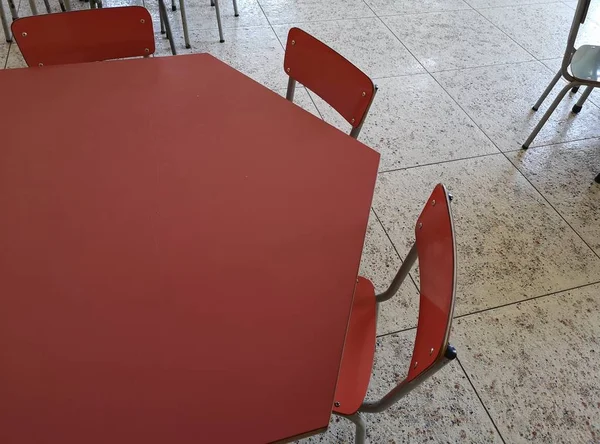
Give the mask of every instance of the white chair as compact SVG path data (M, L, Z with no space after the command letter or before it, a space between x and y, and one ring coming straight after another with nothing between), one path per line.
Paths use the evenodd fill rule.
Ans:
M566 48L560 70L553 79L532 109L536 112L561 77L569 82L559 93L535 128L522 146L522 148L527 149L568 91L572 89L576 91L579 86L587 86L573 110L576 115L580 110L594 88L600 86L600 46L590 45L584 45L575 49L575 44L580 26L584 23L591 0L579 0L569 34ZM600 175L595 179L600 182Z

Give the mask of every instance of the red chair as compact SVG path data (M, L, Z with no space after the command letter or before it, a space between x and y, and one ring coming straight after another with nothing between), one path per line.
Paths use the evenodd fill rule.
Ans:
M37 66L79 63L142 56L146 57L155 52L155 46L152 19L146 8L138 6L94 9L25 17L14 21L12 25L13 34L28 66Z
M356 426L356 443L364 443L366 436L366 427L361 413L376 413L385 410L456 357L456 350L448 343L455 299L456 265L454 236L449 194L443 185L437 184L417 222L415 232L416 240L389 288L381 294L375 295L374 286L367 278L358 277L335 397L333 412L354 422ZM376 321L379 304L394 296L418 257L420 277L420 305L415 344L407 377L382 398L374 402L364 402L371 374L375 351Z
M318 95L330 105L351 124L352 128L350 135L357 139L376 92L376 87L368 76L342 56L312 36L298 28L291 28L288 34L287 44L285 53L284 68L289 77L286 99L293 101L296 82L299 82Z

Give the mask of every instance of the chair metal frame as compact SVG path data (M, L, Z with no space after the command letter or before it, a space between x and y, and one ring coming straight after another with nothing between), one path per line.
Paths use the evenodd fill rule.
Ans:
M451 301L444 338L444 346L432 364L428 367L423 369L415 376L411 378L409 375L378 400L373 402L363 401L357 411L353 414L343 414L333 411L334 414L348 419L354 423L356 427L355 444L364 444L366 440L366 423L363 413L373 414L382 412L390 407L457 357L456 349L448 343L452 323L456 291L456 247L454 233L454 226L450 202L452 198L443 185L439 184L443 189L446 197L446 204L448 209L452 235L453 265L453 277ZM388 288L383 292L375 296L376 304L376 315L378 315L380 304L389 300L396 294L418 258L417 244L418 239L413 244L397 273ZM420 229L422 225L419 223L416 229ZM431 202L435 206L435 199ZM414 357L415 349L411 362Z
M571 111L576 114L581 110L583 105L594 88L600 86L600 81L577 78L569 72L569 68L573 62L576 52L590 46L585 45L577 49L575 45L578 33L581 26L585 21L591 0L579 0L576 9L573 21L570 30L565 51L560 69L532 108L536 112L546 98L561 78L567 79L568 85L564 86L522 146L523 150L528 148L569 90L575 93L580 86L587 86L582 95Z
M320 46L322 51L328 53L330 59L333 59L344 64L344 69L353 71L354 73L362 76L368 80L370 84L368 90L362 90L362 97L369 97L369 101L361 115L354 118L349 119L343 116L352 126L350 136L357 139L362 129L364 123L374 99L378 88L366 74L341 55L328 46L304 31L298 28L292 28L289 32L286 46L284 68L285 72L289 76L286 94L286 99L293 102L296 85L299 80L302 84L304 79L297 79L294 72L291 71L289 66L286 66L290 52L296 45L295 35L303 36L307 36ZM338 113L343 114L335 105L325 99ZM305 85L307 88L312 90L309 86ZM318 95L319 91L313 91ZM360 94L360 90L356 93Z

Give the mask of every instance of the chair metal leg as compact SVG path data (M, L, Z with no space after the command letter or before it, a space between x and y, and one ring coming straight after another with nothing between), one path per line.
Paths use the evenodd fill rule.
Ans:
M37 4L36 6L35 0L29 0L30 10L31 8L32 15L38 15Z
M363 416L358 412L352 415L346 415L340 414L333 412L337 415L345 418L351 421L355 424L356 428L355 439L355 444L365 444L366 440L366 424Z
M172 11L176 11L177 10L177 6L176 5L175 0L171 0L171 7Z
M12 42L12 37L10 29L8 25L4 8L2 1L3 0L0 0L0 21L1 21L5 37L6 42Z
M537 111L543 102L559 80L562 76L562 71L559 70L559 71L555 76L542 94L538 100L532 108L535 111Z
M220 42L223 43L224 41L223 33L222 28L221 17L220 13L219 0L214 0L216 14L218 27L219 32Z
M9 12L10 10L11 16L13 21L19 18L16 6L15 5L14 0L8 0Z
M542 118L535 127L530 135L522 146L522 148L527 149L531 143L535 138L548 119L562 100L568 91L575 85L571 82L562 89L550 106Z
M182 16L182 24L184 35L185 47L189 49L191 46L189 38L187 19L185 5L185 0L179 0L181 16Z
M70 0L64 0L65 7L67 11L71 11L71 4Z
M291 77L289 77L287 90L286 95L286 99L290 101L291 102L293 102L296 84L296 80Z
M215 5L214 0L211 0L210 5L212 7L216 6Z
M600 183L600 172L595 178L595 182Z
M166 32L164 24L164 21L161 9L159 4L159 11L160 29L160 33L164 35Z
M587 86L587 87L576 104L572 107L572 112L576 114L580 112L585 102L593 90L595 88L592 86Z
M166 35L169 40L172 55L177 55L177 52L175 46L172 32L164 0L159 0L159 13L162 17L166 31Z
M51 8L50 4L48 0L44 0L44 3L47 13L51 13Z
M237 17L239 16L238 6L237 4L237 0L233 0L234 16Z
M578 92L579 88L579 86L575 86L577 87L573 87L571 90L571 93L574 94L576 94Z
M64 0L59 0L59 5L62 12L66 12L67 10L66 4L65 4Z

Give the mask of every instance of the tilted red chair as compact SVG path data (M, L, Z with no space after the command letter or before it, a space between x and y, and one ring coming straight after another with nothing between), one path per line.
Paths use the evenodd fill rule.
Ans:
M94 9L25 17L14 21L12 25L13 34L28 66L37 66L80 63L142 56L146 57L155 52L155 45L152 19L147 9L139 6L129 6L110 8Z
M455 296L456 259L453 226L450 205L450 196L443 185L437 184L417 222L415 230L416 240L390 286L385 292L375 296L374 286L367 278L358 277L334 402L333 412L354 422L356 426L356 443L364 443L366 436L366 426L361 413L377 413L385 410L446 364L456 357L456 350L448 343L452 319ZM379 304L393 297L408 274L418 256L420 279L420 302L415 344L407 376L383 398L374 402L364 402L371 374L375 351L376 321Z
M288 34L284 64L284 68L289 77L287 93L286 98L293 102L295 87L297 81L318 95L336 110L352 127L351 136L357 139L376 92L376 87L370 78L345 58L323 43L299 28L291 28Z

